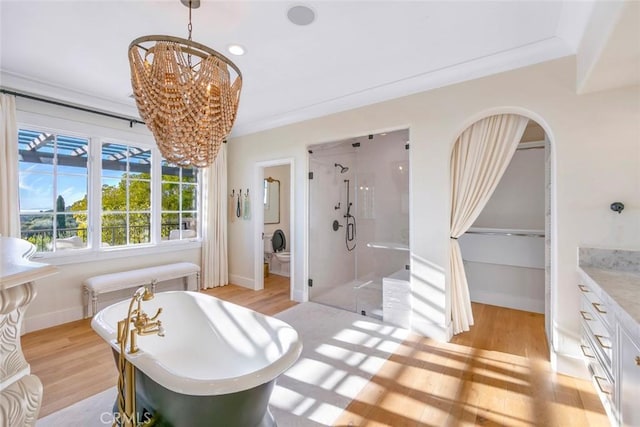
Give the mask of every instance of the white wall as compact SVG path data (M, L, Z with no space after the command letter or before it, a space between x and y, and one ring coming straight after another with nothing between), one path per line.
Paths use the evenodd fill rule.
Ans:
M459 239L471 301L541 313L545 312L544 237L499 236L466 234ZM545 207L545 154L544 147L533 149L517 150L491 198L473 225L474 228L536 230L544 235ZM468 252L471 244L475 244L478 250L488 259L475 261ZM530 262L537 263L537 268L531 268ZM515 263L508 259L515 257ZM519 256L526 259L519 261Z
M517 150L494 193L473 225L475 227L544 230L545 184L544 148Z
M83 303L82 280L95 275L184 261L200 264L200 249L198 243L181 242L174 245L168 245L145 251L138 249L115 252L103 257L96 254L68 254L72 257L39 259L35 261L59 264L59 273L35 282L38 295L27 311L23 331L28 332L83 318ZM145 126L136 125L131 128L127 122L16 97L17 105L17 122L23 125L34 125L56 129L87 133L94 136L116 139L120 141L153 143L153 138ZM182 289L182 283L177 282L162 284L161 289L168 289L167 285L174 289ZM110 301L105 298L98 301ZM78 262L81 257L84 261Z
M295 159L295 180L300 183L295 190L296 216L293 226L296 230L294 292L296 298L303 301L307 294L306 280L308 268L305 253L308 244L307 227L307 145L394 129L409 128L411 143L410 157L411 171L411 281L413 300L412 327L416 332L446 340L450 327L449 257L449 163L452 146L458 135L469 125L488 114L508 112L522 113L537 121L545 128L553 144L555 163L552 173L555 184L553 198L555 256L553 302L554 362L561 372L571 372L579 360L578 278L576 272L578 246L589 246L640 249L640 88L636 86L578 96L575 90L575 57L568 57L308 121L233 139L229 145L229 188L245 187L250 182L255 162L290 157ZM252 278L253 243L251 223L237 223L229 229L230 272ZM615 200L623 201L627 207L622 215L611 213L608 205Z

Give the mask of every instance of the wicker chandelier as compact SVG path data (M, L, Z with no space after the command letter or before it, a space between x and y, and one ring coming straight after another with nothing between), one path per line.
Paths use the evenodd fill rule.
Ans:
M168 161L179 166L205 167L213 163L223 141L230 132L236 117L242 83L242 74L233 62L218 52L192 40L191 9L199 7L199 0L181 0L189 9L188 39L159 35L146 36L135 39L129 46L129 57L133 94L141 117L153 134L161 152Z

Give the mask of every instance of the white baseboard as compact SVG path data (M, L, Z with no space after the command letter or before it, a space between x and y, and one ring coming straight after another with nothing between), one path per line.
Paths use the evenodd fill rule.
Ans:
M295 287L294 287L292 296L294 301L299 302L299 303L306 302L304 289L299 289Z
M229 274L229 279L230 283L251 289L253 290L254 288L254 280L253 278L249 278L238 275L233 274Z
M551 350L550 358L552 370L555 372L573 377L584 379L590 379L589 373L582 358L564 353L559 353L553 350Z
M471 301L486 304L520 310L544 314L545 310L545 304L544 300L541 300L493 292L479 291L473 290L471 297Z
M450 338L449 337L448 328L444 326L433 323L422 321L416 321L412 320L411 325L411 331L415 333L426 337L431 338L439 342L448 342Z
M33 316L26 316L24 320L22 330L23 334L51 327L70 322L82 319L83 317L83 307L81 306L42 314Z

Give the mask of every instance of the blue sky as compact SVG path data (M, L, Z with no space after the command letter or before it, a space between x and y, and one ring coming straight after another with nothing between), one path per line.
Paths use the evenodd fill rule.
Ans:
M61 173L66 169L74 169L78 170L80 168L70 168L60 167L57 179L57 194L54 195L53 175L44 173L37 173L38 170L44 171L43 165L26 164L24 168L21 163L21 172L19 181L20 203L20 207L21 211L38 212L42 210L49 210L53 209L57 195L62 195L65 201L65 205L69 206L75 202L82 199L87 193L87 175L65 175Z

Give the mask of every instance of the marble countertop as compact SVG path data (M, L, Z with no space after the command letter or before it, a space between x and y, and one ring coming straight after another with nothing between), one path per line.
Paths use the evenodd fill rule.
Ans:
M640 339L640 273L633 271L621 271L613 269L588 266L583 265L579 268L583 280L589 281L592 288L596 286L602 290L607 295L599 295L609 307L610 306L619 320L625 327L630 332Z

